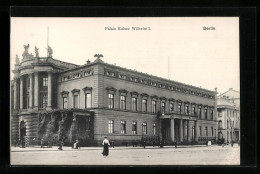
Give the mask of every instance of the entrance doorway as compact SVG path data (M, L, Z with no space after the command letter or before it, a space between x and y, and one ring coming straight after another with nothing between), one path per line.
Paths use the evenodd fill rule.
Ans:
M24 121L21 121L20 124L20 140L22 147L25 147L25 143L26 129L26 125Z
M162 138L163 142L168 143L166 142L171 141L171 120L169 119L163 119L161 124L162 128L161 130L162 132Z

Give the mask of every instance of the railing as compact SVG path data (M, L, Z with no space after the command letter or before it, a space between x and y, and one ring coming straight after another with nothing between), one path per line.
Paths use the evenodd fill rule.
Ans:
M46 108L39 108L39 111L46 111Z
M216 137L198 137L198 140L199 144L205 144L209 141L211 141L214 145L216 142Z
M39 58L39 60L38 58L39 62L48 62L47 58Z
M172 111L170 112L174 114L187 115L198 116L198 115L195 111L195 113L188 112L178 111Z

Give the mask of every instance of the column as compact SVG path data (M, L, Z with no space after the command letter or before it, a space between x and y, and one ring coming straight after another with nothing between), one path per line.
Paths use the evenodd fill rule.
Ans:
M186 140L186 134L187 136L186 127L186 120L183 120L183 140Z
M182 143L183 139L183 121L184 120L180 119L180 124L179 128L180 136L180 140Z
M158 127L159 131L158 131L160 142L162 142L162 119L159 119L159 123Z
M197 141L198 141L198 126L197 121L194 121L194 140Z
M174 133L175 135L174 128L174 118L172 118L171 121L171 138L174 143L175 141L175 136Z
M14 110L18 109L17 108L17 79L14 79Z
M33 106L33 81L32 74L29 74L30 82L29 98L29 108L32 108Z
M20 76L20 109L23 109L23 78L24 77Z
M190 126L191 124L189 120L187 120L187 140L190 142L192 134L191 129L190 131Z
M51 101L52 97L52 76L51 72L48 72L48 109L51 109L52 103L52 99Z
M34 77L35 75L35 79L34 83L35 81L34 88L34 107L38 108L36 107L38 107L38 103L39 89L38 90L39 84L38 86L39 82L38 77L38 72L35 72Z

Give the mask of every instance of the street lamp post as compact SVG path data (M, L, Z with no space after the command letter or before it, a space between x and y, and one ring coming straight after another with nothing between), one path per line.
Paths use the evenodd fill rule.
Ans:
M217 139L216 132L216 128L215 130L215 143L217 143Z

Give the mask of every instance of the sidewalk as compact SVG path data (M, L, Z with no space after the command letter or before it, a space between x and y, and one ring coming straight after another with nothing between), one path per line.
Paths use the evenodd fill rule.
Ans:
M18 147L11 147L11 152L21 152L44 151L61 151L57 148L60 146L52 146L51 148L43 147L45 148L40 148L40 146L35 146L31 147L22 148ZM72 149L72 147L69 147L65 146L64 148L63 146L63 151L76 151L93 150L101 150L104 148L102 147L80 147L80 149ZM114 147L110 147L110 150L119 150L136 149L145 149L141 146L136 147L128 146L116 146L113 148ZM222 146L214 145L209 146L203 145L180 145L176 147L179 148L190 148L207 147L220 147ZM175 146L163 146L163 148L161 148L158 146L146 146L145 150L146 149L156 149L171 148L175 149ZM236 147L235 144L234 147ZM229 146L224 146L227 147Z

